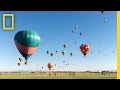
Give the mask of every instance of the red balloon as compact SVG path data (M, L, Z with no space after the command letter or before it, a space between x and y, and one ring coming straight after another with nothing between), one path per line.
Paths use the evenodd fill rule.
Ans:
M80 47L80 51L82 52L85 57L88 52L89 50L89 45L85 44L82 44Z

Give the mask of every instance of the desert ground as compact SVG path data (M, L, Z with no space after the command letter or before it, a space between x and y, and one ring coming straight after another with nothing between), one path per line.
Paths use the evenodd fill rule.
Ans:
M0 79L117 79L117 73L115 72L103 73L103 74L99 72L0 72Z

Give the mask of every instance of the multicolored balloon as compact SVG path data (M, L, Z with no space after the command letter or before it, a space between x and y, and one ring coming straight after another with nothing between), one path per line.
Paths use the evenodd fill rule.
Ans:
M65 51L62 51L62 55L65 55Z
M22 58L19 58L19 61L22 62Z
M17 48L22 55L25 59L27 61L32 54L36 51L39 46L41 42L41 38L40 38L39 34L33 31L25 30L21 31L20 31L15 34L14 39L15 44Z
M80 51L82 52L85 57L88 52L89 50L89 45L85 44L82 44L80 47Z

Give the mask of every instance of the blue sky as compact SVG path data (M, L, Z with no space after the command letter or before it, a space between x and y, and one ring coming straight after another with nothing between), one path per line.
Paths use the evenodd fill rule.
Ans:
M6 11L5 11L0 12L0 43L1 41L0 48L1 46L0 55L0 71L17 70L37 70L41 68L41 66L45 68L41 70L49 69L47 69L47 63L51 61L53 64L57 64L54 67L55 70L83 71L84 70L116 70L116 64L117 60L116 55L116 12L114 11L105 11L103 15L100 11ZM35 53L30 57L28 61L28 65L24 65L24 60L20 66L17 65L18 61L18 58L21 57L24 59L17 49L14 42L14 35L21 30L32 30L37 32L40 36L41 40L41 44ZM6 31L2 30L2 14L4 14L5 13L14 13L15 15L15 29L12 31ZM86 43L90 46L90 50L85 58L79 49L80 45L84 43ZM45 54L47 50L55 55L52 57L50 57L52 56ZM62 56L61 51L63 50L67 51L66 52L65 56ZM65 49L63 48L63 44L67 44L68 47ZM72 57L68 54L72 51L74 55ZM63 61L70 64L69 66L64 65ZM75 29L75 25L79 25L79 29ZM79 32L82 32L82 36L79 35ZM104 22L104 17L108 21ZM59 53L54 52L56 51L57 49ZM73 29L74 33L71 33ZM99 50L101 50L101 51L99 55ZM74 42L77 41L77 43Z

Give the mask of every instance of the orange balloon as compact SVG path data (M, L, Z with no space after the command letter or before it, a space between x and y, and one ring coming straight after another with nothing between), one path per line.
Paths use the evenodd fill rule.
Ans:
M52 67L53 69L53 65L50 61L47 66L50 71L51 69Z

